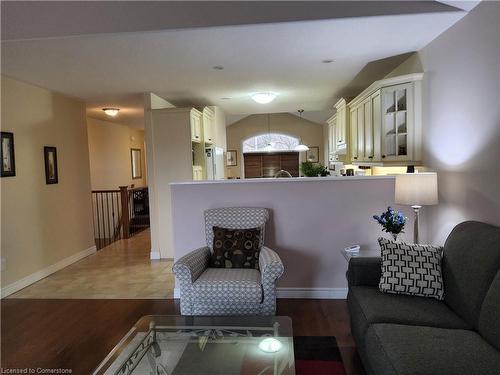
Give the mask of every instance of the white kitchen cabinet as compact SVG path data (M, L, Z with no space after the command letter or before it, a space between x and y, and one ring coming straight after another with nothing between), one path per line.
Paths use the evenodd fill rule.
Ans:
M202 180L203 180L203 168L200 166L195 165L195 166L191 167L193 168L193 180L197 181Z
M381 134L382 144L382 158L386 161L404 161L413 159L413 134L414 126L413 117L414 113L413 102L413 87L412 83L397 85L383 88L381 93L382 99L382 107L383 125Z
M371 161L374 157L373 153L374 143L374 135L372 117L372 105L371 96L364 101L362 105L363 113L363 120L364 124L363 131L363 154L362 161Z
M205 145L203 139L202 126L202 113L196 109L191 107L173 108L155 109L151 110L151 118L150 127L155 139L153 143L161 151L160 160L164 167L155 169L157 175L165 176L166 183L177 181L201 180L207 177L205 157ZM158 160L152 162L158 165Z
M348 104L350 115L350 139L349 146L351 150L351 162L358 164L367 164L371 162L396 163L416 163L421 161L421 140L422 136L421 115L421 87L422 73L417 73L376 81Z
M198 143L202 142L202 113L199 111L195 109L191 109L190 115L191 137L192 142Z
M381 136L380 138L381 130L381 103L380 90L378 90L373 94L371 96L371 120L370 118L371 125L372 137L367 142L370 144L371 150L368 156L369 161L379 161L381 158Z
M204 138L204 142L208 144L212 144L215 143L215 115L213 110L208 107L205 107L202 112L202 122Z
M358 161L359 156L358 141L358 112L357 108L351 108L350 111L350 146L351 160L354 162Z
M365 123L365 107L366 101L356 108L357 112L357 139L358 137L357 146L357 151L358 161L365 161L365 151L364 153L365 145L364 139Z
M346 100L342 97L334 106L336 109L336 115L337 117L335 139L336 137L336 147L337 153L346 153L347 149L347 139L348 134L347 130L348 126L348 115L347 104Z
M337 119L337 115L334 115L327 120L328 128L328 145L329 161L334 161L335 159L336 147L336 135Z

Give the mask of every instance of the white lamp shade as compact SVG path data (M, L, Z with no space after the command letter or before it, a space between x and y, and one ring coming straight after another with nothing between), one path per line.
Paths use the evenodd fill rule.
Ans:
M427 173L409 173L396 175L395 190L395 203L400 204L416 206L433 205L438 203L438 197L437 174L433 172Z

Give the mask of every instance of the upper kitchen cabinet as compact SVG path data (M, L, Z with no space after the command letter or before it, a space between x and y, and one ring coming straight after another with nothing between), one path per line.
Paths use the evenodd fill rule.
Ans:
M213 110L209 107L205 107L202 112L202 120L204 139L204 143L211 144L215 143L215 114Z
M191 138L192 142L199 143L203 142L202 141L202 113L194 108L190 110L190 120Z
M335 114L327 120L328 128L328 159L330 162L337 161L336 150L337 118L337 114Z
M335 104L336 112L335 144L336 154L339 155L345 155L347 152L347 143L348 131L347 133L348 125L348 112L346 99L342 98Z
M348 104L350 115L350 130L351 138L349 144L352 162L356 164L385 163L402 163L409 164L421 161L421 141L422 135L421 112L421 81L424 74L418 73L376 81Z
M334 115L327 120L328 128L329 161L332 162L341 160L342 162L346 159L348 150L347 149L348 141L347 143L348 135L348 125L349 121L347 104L346 100L343 98L335 104L336 112Z
M414 146L415 136L414 99L413 101L414 89L412 83L411 83L382 88L381 92L382 100L382 122L383 126L381 135L382 145L382 159L390 161L395 160L399 161L414 160L414 154L416 154L416 150Z

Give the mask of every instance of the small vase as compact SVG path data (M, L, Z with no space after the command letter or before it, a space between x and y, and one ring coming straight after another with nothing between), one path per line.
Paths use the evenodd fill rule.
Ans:
M397 242L398 233L391 233L391 234L393 238L394 242Z

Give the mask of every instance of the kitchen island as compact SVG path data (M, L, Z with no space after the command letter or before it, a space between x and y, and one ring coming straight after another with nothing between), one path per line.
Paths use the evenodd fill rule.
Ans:
M374 247L379 236L383 235L381 228L372 218L394 203L394 177L390 176L343 177L224 180L171 183L173 244L175 260L191 251L205 245L203 211L209 208L237 206L265 207L270 209L271 216L266 228L266 245L276 250L285 264L285 272L278 284L278 296L293 298L345 298L347 285L345 275L347 265L339 250L353 244ZM411 218L411 207L399 207ZM412 233L408 229L402 239L411 239Z

